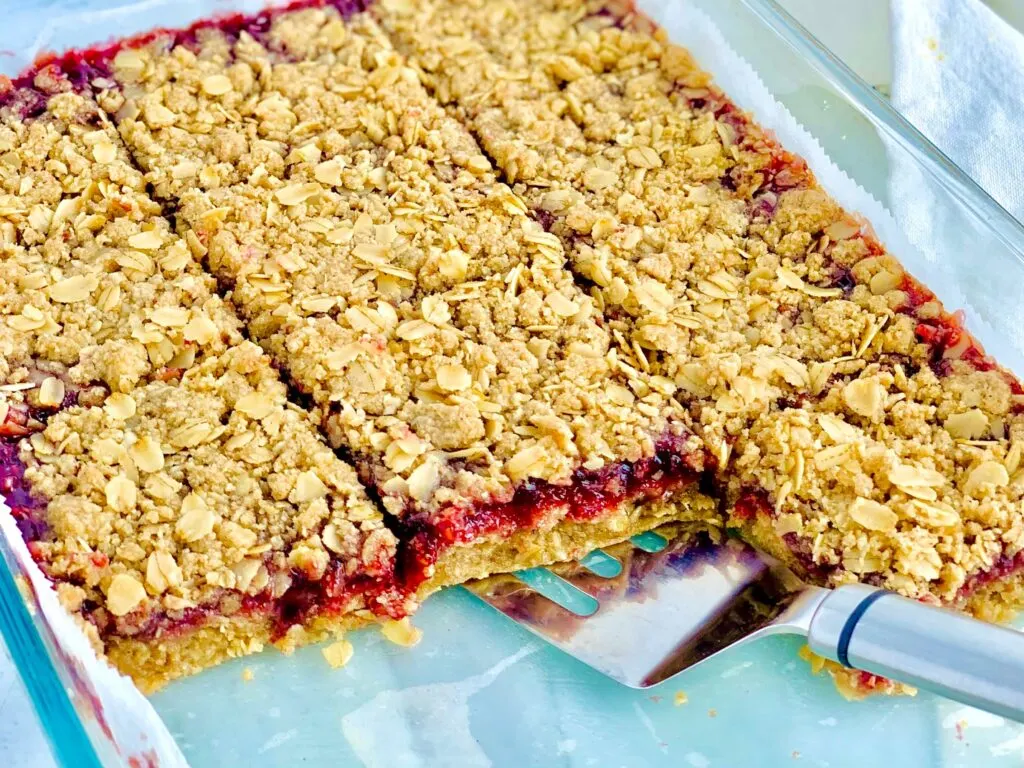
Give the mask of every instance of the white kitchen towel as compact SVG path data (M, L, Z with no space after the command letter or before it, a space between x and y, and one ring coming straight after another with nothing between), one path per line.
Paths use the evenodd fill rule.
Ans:
M893 77L892 102L914 125L1018 219L1024 221L1024 37L979 0L892 0Z

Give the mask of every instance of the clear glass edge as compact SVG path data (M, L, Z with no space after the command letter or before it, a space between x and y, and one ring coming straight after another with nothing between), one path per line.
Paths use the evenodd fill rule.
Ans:
M775 0L740 0L763 24L800 55L817 73L847 99L850 105L907 152L977 220L996 233L1002 243L1024 264L1024 224L1017 220L905 118L869 84L857 75ZM19 570L6 543L0 540L0 631L35 709L56 761L63 765L89 768L102 765L84 726L73 706L57 667L59 663L49 649L16 584L14 574ZM118 15L131 15L140 3L128 3L109 10ZM151 7L156 4L176 5L175 0L145 0L142 5ZM40 29L41 36L50 30Z
M28 608L15 580L14 571L18 570L14 556L6 542L0 539L0 630L12 660L22 680L48 742L52 754L58 764L86 768L100 768L101 763L83 724L72 703L56 665L56 661Z
M871 86L858 75L775 0L739 0L743 4L815 69L818 73L847 98L851 105L889 138L913 155L935 181L957 199L977 220L996 233L1003 244L1024 264L1024 225L1010 213Z

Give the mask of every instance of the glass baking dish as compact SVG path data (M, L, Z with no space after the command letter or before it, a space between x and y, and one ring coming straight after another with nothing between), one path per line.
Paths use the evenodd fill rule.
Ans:
M814 677L797 657L799 641L775 637L734 651L650 691L627 690L541 643L458 588L431 598L415 620L425 631L423 643L410 651L393 647L372 630L353 634L356 660L344 669L331 671L315 646L286 657L273 651L227 664L170 686L150 700L190 764L260 766L308 764L388 766L589 765L793 765L795 759L833 768L879 764L906 766L1019 765L1024 757L1024 729L931 696L847 703L824 676ZM742 53L773 97L812 135L839 169L892 213L878 232L915 273L952 307L964 308L969 329L1006 365L1024 374L1024 340L1014 308L1024 300L1024 229L772 0L685 0L712 20L730 47ZM103 711L76 691L77 670L60 650L33 597L15 583L24 577L9 546L0 539L0 628L59 763L78 766L115 765L127 760L104 736ZM42 51L81 46L159 26L179 26L211 13L258 10L264 3L241 0L40 0L6 8L0 39L0 74L15 75ZM743 106L745 84L724 82L725 89ZM663 6L640 1L645 11ZM18 765L15 754L0 763ZM846 190L830 188L843 201Z

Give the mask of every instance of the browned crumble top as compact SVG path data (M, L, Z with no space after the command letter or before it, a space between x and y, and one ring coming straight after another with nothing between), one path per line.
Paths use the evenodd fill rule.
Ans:
M286 368L295 383L329 414L328 434L362 461L393 512L404 513L408 505L428 511L489 496L509 497L513 485L530 477L564 483L574 469L651 456L670 419L685 419L672 382L630 364L599 318L594 301L575 285L560 242L527 215L527 207L496 175L470 135L435 102L366 14L343 24L333 12L309 11L284 16L269 34L281 49L308 57L296 62L245 37L233 45L217 32L203 39L197 53L180 46L166 55L149 49L120 53L114 74L126 87L102 101L119 116L121 131L157 189L176 195L180 217L192 227L188 242L232 288L252 333ZM192 173L186 182L174 177L184 163Z
M230 307L215 293L215 283L191 256L184 242L172 232L158 205L146 196L143 176L134 168L113 127L95 103L73 92L52 96L43 115L25 124L11 107L0 110L0 317L0 381L17 387L21 382L40 384L37 369L54 373L65 389L101 384L112 391L125 392L150 377L169 377L241 340L238 322ZM30 403L51 395L51 391L29 390Z
M0 428L42 430L20 445L32 490L48 500L50 535L32 543L68 604L114 635L151 637L157 622L186 618L193 607L233 617L245 599L279 598L296 581L318 582L340 563L344 575L388 579L398 544L349 467L318 438L318 418L333 444L354 455L393 513L468 506L532 478L562 483L575 470L650 457L658 438L674 431L690 453L714 455L731 526L821 583L863 581L981 611L1019 601L1020 579L1003 589L971 579L1012 562L1022 550L1024 403L1017 382L973 353L969 336L940 351L918 339L918 325L946 318L856 220L827 196L807 170L725 99L687 53L597 0L383 0L370 12L342 21L333 9L282 13L261 40L203 29L194 44L123 49L112 61L114 80L95 80L98 105L43 69L34 90L52 95L42 116L21 120L16 97L0 110ZM191 670L250 649L268 630L243 611L236 626L203 626L223 642L205 655L168 644L153 650ZM560 552L556 528L502 550L494 539L479 550L501 564L533 547ZM367 605L394 593L355 593L338 611L367 608L398 615L412 606ZM315 405L315 417L290 402L271 358ZM217 275L259 346L242 340L240 322L201 263ZM155 662L134 645L125 651L138 675ZM677 516L714 517L704 496ZM176 233L145 186L178 215ZM46 425L23 414L50 408ZM621 525L645 516L631 508Z
M776 515L759 533L770 539L785 535L798 563L835 583L864 579L915 597L930 595L953 601L969 576L1021 550L1024 473L1018 474L1024 425L1006 374L956 360L967 344L946 351L948 375L938 378L929 365L929 346L915 339L916 324L943 311L936 301L906 313L905 273L892 256L872 252L860 229L799 167L770 176L774 146L734 111L714 112L703 105L725 103L685 52L633 27L617 28L610 17L592 15L602 4L559 0L384 0L373 10L435 95L467 124L524 202L550 216L574 272L592 284L595 301L655 372L673 382L699 418L701 437L718 456L729 501L754 488L768 493ZM847 271L855 287L846 292L834 285Z
M215 605L223 616L239 611L242 595L282 596L296 571L313 582L322 578L331 559L342 561L345 576L390 574L396 541L358 482L354 470L319 439L309 414L286 401L286 390L259 347L247 341L190 369L179 383L152 382L102 406L72 407L51 418L39 441L25 442L22 454L33 490L49 499L47 520L54 536L38 544L50 575L65 582L61 595L73 610L87 601L104 606L91 617L101 628L111 621L121 636L147 629L147 616L156 610L175 620L191 607ZM363 607L360 596L353 596L353 607Z
M151 617L180 618L188 608L217 606L223 616L238 611L242 595L278 597L289 587L292 571L316 582L332 560L342 563L342 576L385 577L392 572L396 542L353 472L320 438L312 416L286 400L286 389L259 346L242 340L237 315L214 291L216 286L147 195L143 175L133 168L118 134L95 103L54 83L45 113L26 122L17 115L17 100L0 114L0 217L2 290L0 336L0 423L23 404L58 410L67 392L78 391L78 404L49 417L46 429L20 444L32 493L47 500L45 540L34 543L49 575L60 581L61 596L73 611L85 606L95 624L125 635L152 630ZM369 607L355 594L349 608ZM30 431L44 427L29 419Z

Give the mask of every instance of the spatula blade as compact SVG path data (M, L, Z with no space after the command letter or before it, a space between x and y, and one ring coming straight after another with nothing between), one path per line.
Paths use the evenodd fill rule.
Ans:
M716 545L707 534L688 535L652 553L649 538L634 546L611 548L597 558L588 555L581 563L602 561L598 570L609 574L606 558L610 556L623 565L612 579L597 574L594 568L579 564L527 571L522 579L513 574L468 583L467 588L494 608L590 666L628 686L640 689L655 685L768 627L795 597L793 580L780 577L779 572L752 548L730 538ZM559 584L551 588L552 575Z

